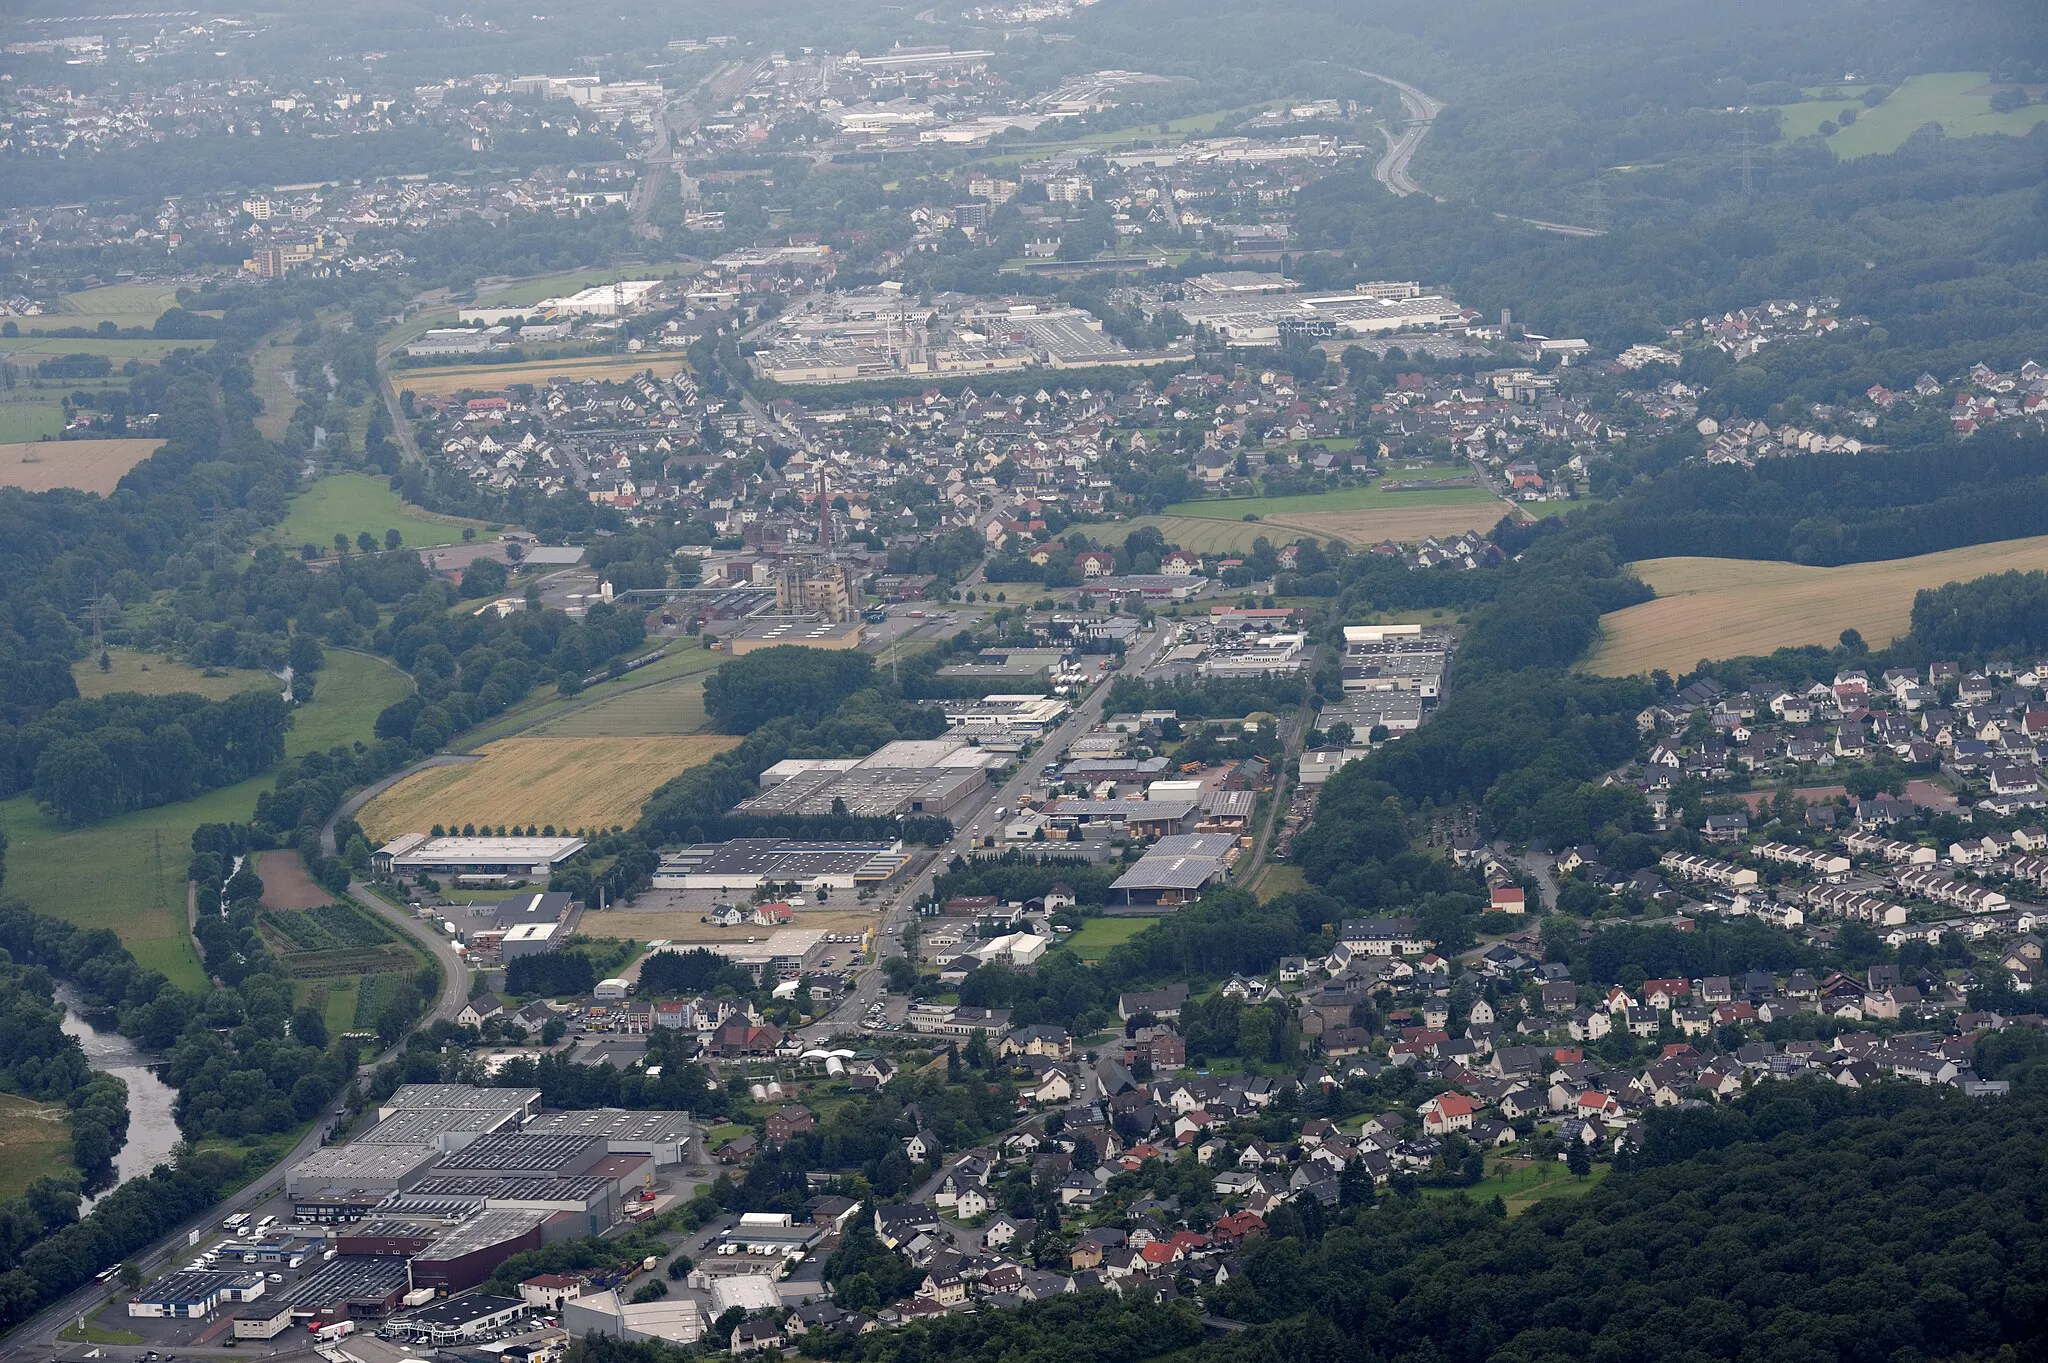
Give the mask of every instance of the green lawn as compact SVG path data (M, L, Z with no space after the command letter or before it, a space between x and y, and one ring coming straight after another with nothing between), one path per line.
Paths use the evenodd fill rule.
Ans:
M470 306L485 307L525 306L548 298L568 295L589 287L621 280L641 280L661 277L680 268L678 264L644 264L595 267L480 289L477 302Z
M298 708L285 746L291 757L373 738L375 720L380 711L411 693L411 680L394 666L371 655L330 648L323 669L316 676L314 704Z
M481 523L453 518L442 519L402 501L382 476L347 472L324 477L292 499L287 517L273 533L278 541L293 548L310 542L331 555L334 534L341 533L353 541L359 532L368 531L382 544L386 530L399 529L404 545L413 548L459 543L463 526L475 527L480 538L496 538L483 531Z
M139 1345L145 1342L142 1336L133 1331L90 1324L81 1329L75 1322L59 1330L59 1337L68 1341L98 1344ZM116 1292L123 1290L115 1285Z
M17 337L0 337L0 355L26 354L36 356L83 354L108 356L117 371L127 359L157 360L179 348L204 349L210 347L210 341L106 338L38 337L25 334ZM64 326L73 324L58 318Z
M65 1105L54 1103L39 1103L16 1094L0 1093L0 1148L7 1156L0 1168L0 1198L16 1198L35 1178L60 1175L72 1168L70 1135Z
M663 659L619 678L591 686L574 697L559 697L552 687L540 688L526 700L465 737L463 744L471 749L516 731L539 736L624 736L644 734L683 734L701 731L707 721L702 708L702 688L704 676L730 658L729 654L701 648L695 639L676 639Z
M62 399L51 390L50 395L30 394L18 389L0 399L0 444L28 442L58 435L63 429Z
M272 786L272 772L185 802L126 814L83 829L67 829L42 814L28 794L0 803L0 824L9 838L6 891L25 900L31 908L88 927L115 929L143 966L160 970L181 988L202 989L206 983L186 928L186 873L193 831L204 822L247 822L259 794ZM375 714L406 692L404 676L375 658L332 650L313 704L300 708L286 740L291 754L372 738Z
M1282 894L1300 892L1309 888L1304 874L1299 867L1285 864L1269 864L1262 869L1253 890L1258 900L1263 903Z
M1991 110L1989 76L1981 72L1948 72L1914 76L1902 83L1876 108L1865 108L1861 101L1862 85L1809 89L1809 101L1780 107L1782 135L1788 140L1814 135L1823 120L1838 121L1845 107L1857 110L1857 121L1827 138L1829 147L1843 160L1891 153L1928 122L1939 122L1947 138L1996 134L2023 136L2048 117L2048 105L2037 103L2005 114Z
M1495 500L1493 494L1481 487L1429 489L1409 491L1389 490L1379 484L1317 494L1281 497L1237 498L1179 503L1165 508L1161 515L1207 519L1240 520L1246 515L1271 516L1376 509L1476 504Z
M167 656L111 645L106 651L110 668L102 672L96 659L82 659L73 665L74 680L81 697L93 698L121 692L132 692L152 696L182 693L198 694L220 701L245 690L281 690L281 684L266 671L235 668L202 668Z
M1421 1191L1425 1197L1448 1197L1463 1194L1479 1200L1501 1195L1511 1215L1519 1214L1538 1202L1552 1198L1582 1196L1611 1173L1611 1166L1597 1163L1585 1180L1572 1175L1563 1163L1554 1159L1534 1161L1525 1168L1514 1169L1502 1161L1488 1159L1488 1175L1481 1184L1470 1188L1426 1188Z
M1115 947L1135 937L1159 920L1149 917L1097 917L1088 920L1065 940L1082 960L1092 962L1101 960Z

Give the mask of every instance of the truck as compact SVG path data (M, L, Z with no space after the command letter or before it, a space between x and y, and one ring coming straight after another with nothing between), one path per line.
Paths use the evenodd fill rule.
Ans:
M344 1319L325 1325L316 1325L311 1331L315 1338L330 1342L345 1338L355 1332L356 1324L353 1320Z

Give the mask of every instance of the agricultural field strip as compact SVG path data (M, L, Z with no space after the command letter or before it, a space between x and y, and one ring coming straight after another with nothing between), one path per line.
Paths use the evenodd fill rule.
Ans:
M1681 557L1638 562L1633 570L1660 594L1657 599L1608 614L1602 620L1604 641L1587 665L1590 672L1624 676L1661 667L1676 674L1691 669L1701 659L1767 653L1779 647L1834 643L1843 629L1854 628L1875 646L1906 632L1917 591L2006 571L2048 569L2048 535L1905 558L1828 569L1784 562Z

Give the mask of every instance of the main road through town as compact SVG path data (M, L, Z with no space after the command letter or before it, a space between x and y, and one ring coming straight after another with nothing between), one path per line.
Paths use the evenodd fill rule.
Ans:
M856 985L830 1014L802 1031L805 1041L819 1043L856 1028L865 1012L884 992L881 966L888 957L903 954L901 935L915 915L915 907L955 855L966 855L980 837L1001 821L982 817L996 809L1013 810L1020 799L1035 788L1054 757L1100 721L1112 683L1105 677L1059 727L1046 736L1004 784L976 813L963 816L963 824L950 843L937 851L920 873L904 885L885 906L872 960L859 974ZM1157 626L1126 653L1124 671L1137 675L1155 659L1175 631Z

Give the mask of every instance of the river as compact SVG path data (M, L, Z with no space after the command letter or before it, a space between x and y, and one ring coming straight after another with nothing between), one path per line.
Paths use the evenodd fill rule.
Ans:
M155 1075L146 1056L131 1040L112 1030L100 1030L78 1014L79 996L69 984L58 984L56 994L65 1009L63 1030L79 1039L92 1069L120 1077L128 1086L129 1122L127 1140L115 1157L117 1183L149 1173L155 1165L167 1161L180 1138L173 1111L177 1093ZM86 1201L81 1216L99 1201L105 1192Z

